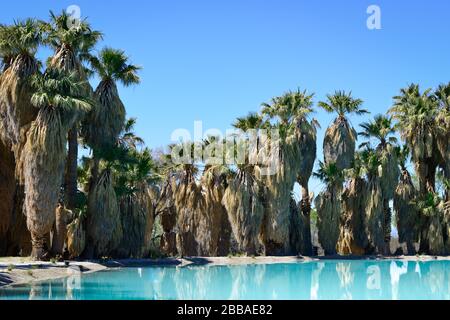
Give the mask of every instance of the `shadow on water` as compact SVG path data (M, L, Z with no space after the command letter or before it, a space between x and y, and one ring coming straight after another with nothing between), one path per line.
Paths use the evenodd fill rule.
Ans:
M0 286L2 286L7 285L12 283L12 280L8 273L4 272L0 272Z

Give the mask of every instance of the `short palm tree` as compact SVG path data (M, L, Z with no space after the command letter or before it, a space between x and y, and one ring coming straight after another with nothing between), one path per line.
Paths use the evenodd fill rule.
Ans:
M345 171L345 175L348 181L341 195L342 217L340 235L338 245L338 253L344 254L364 255L368 246L368 240L366 220L367 192L367 182L364 178L364 164L362 161L361 154L357 152L351 169Z
M412 255L416 253L414 243L418 241L418 233L419 213L413 202L417 195L416 191L409 172L406 167L410 152L407 146L396 147L396 153L401 172L400 179L395 191L393 205L396 213L397 227L399 236L399 240L401 243L406 242L407 246L407 254Z
M386 249L385 237L387 233L386 228L385 216L382 187L380 179L380 169L382 165L382 161L376 151L370 147L367 147L358 153L365 171L366 175L367 183L366 193L367 191L366 218L368 236L371 248L367 248L369 252L373 250L378 253L385 253Z
M341 205L340 201L342 189L343 173L334 162L328 163L319 162L319 167L318 171L314 173L314 176L322 181L326 188L315 198L315 205L318 215L317 228L318 226L319 241L326 255L331 255L336 254L340 232L341 212Z
M361 107L363 103L362 99L353 98L351 92L347 93L344 91L337 91L332 95L327 95L327 100L318 102L318 106L322 108L329 113L336 113L337 117L332 124L326 131L323 146L325 163L329 163L334 162L338 168L342 170L350 168L354 157L355 149L355 142L357 138L356 132L351 126L346 116L353 113L359 115L367 113L369 112Z
M32 239L32 258L41 259L45 256L46 236L51 230L55 219L55 211L58 203L64 168L68 130L72 127L79 113L88 111L92 106L92 101L86 98L84 93L85 81L80 81L78 76L74 73L68 73L49 67L43 76L36 76L33 80L34 93L31 100L32 104L38 109L38 116L32 123L24 150L24 163L25 193L24 208L27 218L27 225L30 231Z
M233 154L226 157L236 159L236 172L229 172L227 181L228 186L225 190L222 200L223 205L227 211L232 233L238 244L238 250L249 255L254 255L262 251L263 246L261 236L261 231L264 213L264 188L257 178L255 172L256 168L255 164L249 162L248 153L246 153L244 159L240 159L236 158L240 148L247 146L242 136L232 142L234 142L232 150L226 149ZM232 126L245 132L249 130L257 130L265 125L263 118L258 113L251 113L244 117L238 118Z
M394 136L395 130L391 118L381 115L376 115L373 121L365 122L360 125L363 130L358 134L368 140L360 145L360 147L371 147L371 140L376 140L377 144L375 148L375 151L381 162L380 170L378 172L381 186L383 201L384 219L383 219L385 234L385 252L389 253L391 233L391 211L389 203L393 198L400 174L398 164L396 157L395 146L397 142L397 138Z

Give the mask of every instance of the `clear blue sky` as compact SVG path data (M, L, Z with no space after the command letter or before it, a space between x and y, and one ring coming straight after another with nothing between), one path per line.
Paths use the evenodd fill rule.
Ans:
M425 87L434 86L450 80L450 18L450 0L411 1L403 0L338 0L332 1L302 0L223 0L95 1L75 0L69 1L42 0L38 1L5 1L0 12L0 23L9 23L18 18L33 17L46 19L49 10L59 11L72 4L78 5L94 27L105 33L104 45L121 48L129 54L134 62L143 66L141 85L133 88L119 88L129 116L138 117L137 133L144 138L150 147L155 148L170 143L170 133L178 127L193 130L194 120L202 120L205 128L227 129L236 117L258 110L261 103L288 90L300 86L316 93L316 102L335 89L353 90L354 96L364 99L366 108L374 114L385 113L399 89L412 82L418 82ZM373 3L381 7L382 30L368 30L366 26L367 7ZM324 130L333 118L319 110L316 115L322 126L318 137L319 159ZM355 127L363 118L352 117L351 121Z

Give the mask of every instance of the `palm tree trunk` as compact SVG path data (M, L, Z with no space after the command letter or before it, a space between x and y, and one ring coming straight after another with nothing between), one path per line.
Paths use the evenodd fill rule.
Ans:
M66 205L68 209L72 210L76 207L77 189L77 179L78 157L78 138L77 125L73 125L75 126L69 131L68 136L68 153L66 166L65 183L65 199Z
M303 225L303 250L302 255L308 256L312 256L312 249L311 230L310 217L311 207L308 185L302 187L302 191L301 210L304 224Z
M62 256L64 252L64 247L65 241L67 234L67 222L69 211L64 208L63 206L59 205L56 210L56 215L55 224L52 237L52 254Z
M389 199L385 199L383 200L384 214L384 230L385 242L384 255L389 255L391 254L390 250L391 232L391 220L392 216L390 207L389 206Z

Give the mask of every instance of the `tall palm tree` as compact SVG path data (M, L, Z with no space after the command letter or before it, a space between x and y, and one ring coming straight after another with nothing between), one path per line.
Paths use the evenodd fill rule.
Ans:
M337 91L332 95L327 95L327 100L318 102L318 106L322 108L329 113L337 113L337 117L334 121L332 125L327 128L323 145L325 163L335 162L337 168L341 170L350 168L354 157L355 149L355 142L357 138L356 132L349 122L346 116L353 113L361 115L369 112L361 107L364 102L360 99L353 98L351 92L347 93L344 91Z
M436 120L438 113L438 103L433 97L430 89L421 92L418 84L411 84L409 87L401 89L400 95L394 97L394 106L388 111L397 122L396 126L400 133L402 138L411 151L412 158L419 181L419 191L424 196L428 191L435 190L435 180L436 168L439 162L439 155L436 138L438 131L442 129L440 125Z
M390 249L391 219L391 211L389 203L393 198L400 174L398 164L396 157L395 146L397 142L397 138L394 136L395 132L391 118L381 115L376 115L373 121L365 122L360 125L363 130L358 134L363 137L364 137L368 140L360 145L360 147L370 147L372 140L376 140L375 152L381 161L380 169L378 173L383 199L385 242L384 254L388 254Z
M16 239L21 242L21 238L29 238L22 209L23 189L23 177L21 155L26 139L26 134L31 122L35 119L37 111L30 102L32 91L30 84L31 77L39 72L40 63L36 57L36 53L42 42L41 22L31 19L19 21L10 26L0 26L0 63L2 67L0 74L0 175L2 179L0 186L0 240L9 250L14 247L19 248L23 243L8 242L3 237L10 233L10 239ZM22 252L28 252L25 248Z
M31 100L32 104L38 109L38 116L32 123L24 150L25 199L24 206L27 218L27 225L31 233L32 241L32 257L36 259L44 259L46 244L45 236L51 231L55 218L55 212L57 205L62 181L66 151L67 133L76 120L79 113L88 111L92 106L92 101L86 98L84 89L86 85L85 81L80 81L78 76L74 73L67 73L56 69L48 68L43 76L36 76L33 80L34 93Z
M319 161L319 167L318 171L314 173L314 176L321 180L325 185L325 189L316 197L315 202L318 218L317 224L320 244L324 250L326 255L332 255L336 253L340 233L341 211L341 205L340 201L342 189L343 173L334 162L325 164Z
M55 68L68 72L73 72L83 81L87 79L89 73L83 62L89 60L92 50L100 39L102 39L102 34L98 31L93 30L86 20L81 21L77 24L70 24L71 18L64 10L59 16L50 11L50 22L46 27L48 35L46 41L55 52L48 62L49 66ZM83 118L84 114L79 114L78 118L71 129L68 134L68 141L69 145L67 159L65 177L65 196L66 204L69 209L74 209L76 205L77 185L78 151L78 121ZM84 91L86 96L90 96L93 90L87 81Z
M435 180L437 167L442 161L438 146L439 137L441 132L445 130L445 127L439 119L439 102L432 93L431 88L421 92L418 84L412 84L406 88L401 89L400 94L394 98L394 104L389 111L397 122L396 127L398 128L402 138L411 151L411 158L415 168L419 183L419 197L424 201L429 197L429 193L435 194ZM428 210L421 210L421 218L420 243L420 252L427 252L429 248L429 215L422 215Z
M302 215L301 219L303 227L295 232L301 232L303 241L295 246L297 251L304 255L312 255L312 246L310 234L310 221L311 201L309 192L308 183L312 173L314 164L316 157L316 130L319 125L315 119L311 119L310 115L314 112L313 107L313 100L314 94L310 94L305 91L298 89L295 91L290 91L279 97L273 98L270 104L263 104L263 109L262 113L268 115L270 119L278 118L283 125L289 127L297 144L297 159L292 159L299 163L299 169L297 175L297 181L300 185L302 189L302 198L300 205Z
M443 170L444 176L446 179L450 179L450 111L450 83L439 85L434 94L438 104L438 112L437 121L439 124L437 132L437 145L441 155L441 161L440 166ZM450 201L450 190L447 190L446 201Z

